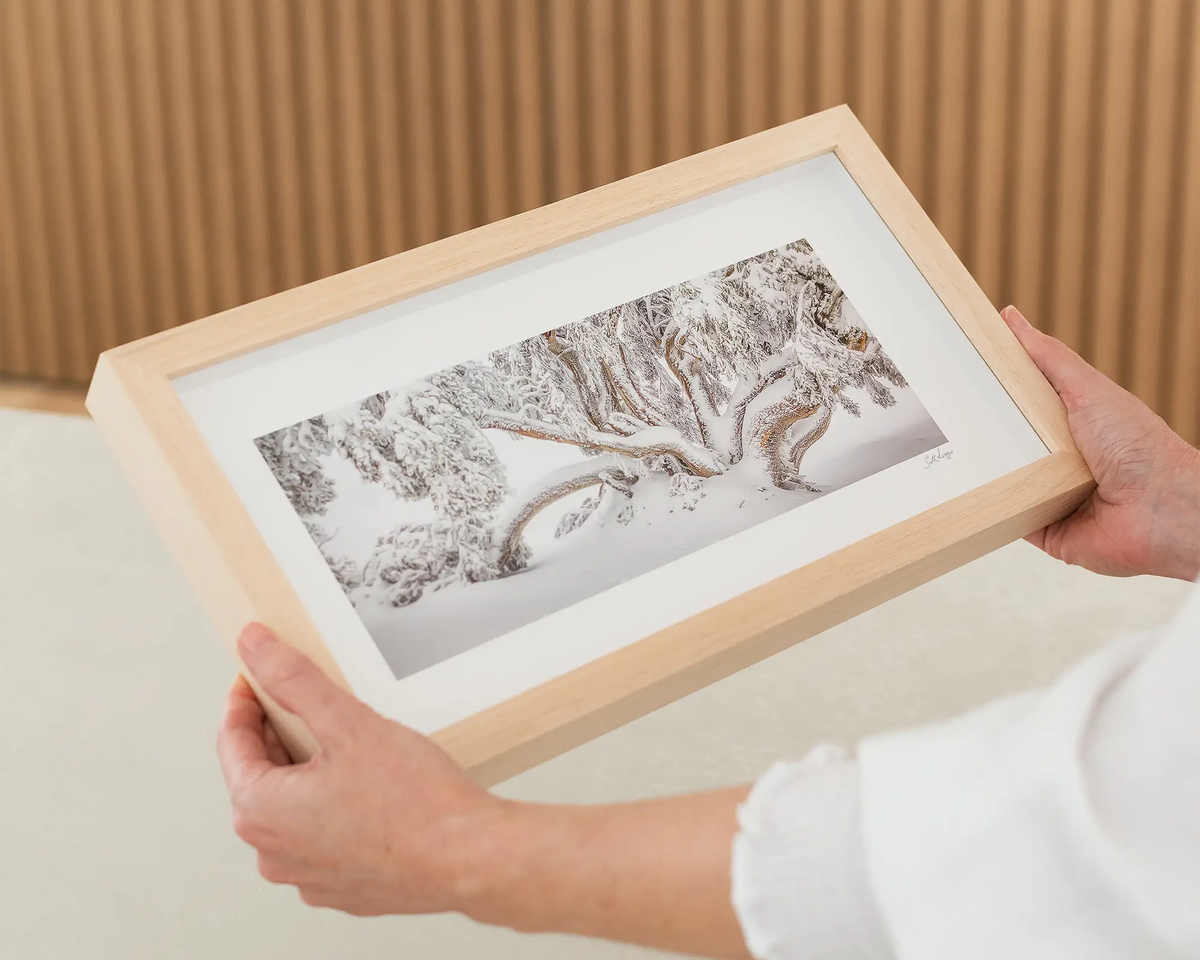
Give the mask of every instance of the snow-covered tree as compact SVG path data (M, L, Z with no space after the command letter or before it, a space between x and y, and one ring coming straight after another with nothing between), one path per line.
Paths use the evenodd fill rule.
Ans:
M800 471L805 454L828 430L836 412L860 415L847 390L860 388L874 405L890 406L905 381L807 242L801 240L555 329L339 411L260 438L259 447L300 515L321 513L335 491L319 470L319 458L334 451L352 463L364 480L381 484L400 499L428 501L436 518L433 522L402 524L383 538L363 569L361 589L397 605L414 601L425 589L510 575L524 567L529 553L521 535L531 519L550 504L591 486L600 488L558 521L559 537L580 528L608 501L618 520L633 516L627 506L639 480L656 475L671 477L671 490L692 510L703 495L703 482L752 457L765 482L787 490L816 490ZM488 431L574 446L581 457L513 496Z

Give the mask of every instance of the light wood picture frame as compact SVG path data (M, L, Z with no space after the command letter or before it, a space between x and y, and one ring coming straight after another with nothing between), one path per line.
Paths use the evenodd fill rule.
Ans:
M1063 516L1085 498L1095 483L1071 440L1062 403L849 109L843 105L567 199L109 350L100 357L86 403L224 639L232 646L244 623L262 621L348 690L353 687L183 401L175 382L224 363L657 214L828 154L835 156L1046 449L1045 455L937 505L430 732L478 782L495 783L749 665ZM268 712L295 757L306 758L316 747L301 721L268 702Z

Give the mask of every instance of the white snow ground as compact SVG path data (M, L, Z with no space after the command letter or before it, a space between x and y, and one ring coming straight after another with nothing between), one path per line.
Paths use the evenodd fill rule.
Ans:
M627 526L612 520L598 525L599 513L579 529L556 540L553 535L559 516L595 490L582 491L542 512L525 531L533 553L528 569L504 579L429 592L406 608L360 604L358 613L398 678L411 674L810 501L821 494L780 490L766 483L755 464L747 459L724 475L704 481L704 495L693 512L682 509L682 498L669 496L667 477L638 481L634 501L636 515ZM911 389L896 391L897 405L885 410L858 396L863 415L858 419L838 410L825 437L811 448L803 463L805 477L828 493L947 442ZM326 472L338 482L339 496L321 522L334 535L327 548L363 563L379 536L403 520L430 519L428 504L401 502L379 486L363 483L350 465L335 456L325 460ZM496 434L491 437L508 470L510 484L517 490L555 467L581 459L577 450L566 445Z

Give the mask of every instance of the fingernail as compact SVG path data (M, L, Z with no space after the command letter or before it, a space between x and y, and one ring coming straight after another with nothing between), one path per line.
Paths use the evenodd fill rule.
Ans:
M1028 326L1029 324L1027 320L1019 310L1014 305L1008 305L1002 310L1002 315L1008 323L1013 324Z
M239 644L244 656L256 656L275 640L272 634L264 625L257 623L249 623L242 631L239 637Z

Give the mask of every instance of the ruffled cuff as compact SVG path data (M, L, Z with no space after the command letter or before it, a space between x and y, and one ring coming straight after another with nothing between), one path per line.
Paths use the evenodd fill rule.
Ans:
M894 955L869 882L860 816L860 782L857 764L846 751L826 744L814 749L802 761L778 762L759 779L738 811L739 832L733 844L732 899L749 951L760 960L793 960L800 957L827 960L886 960Z

